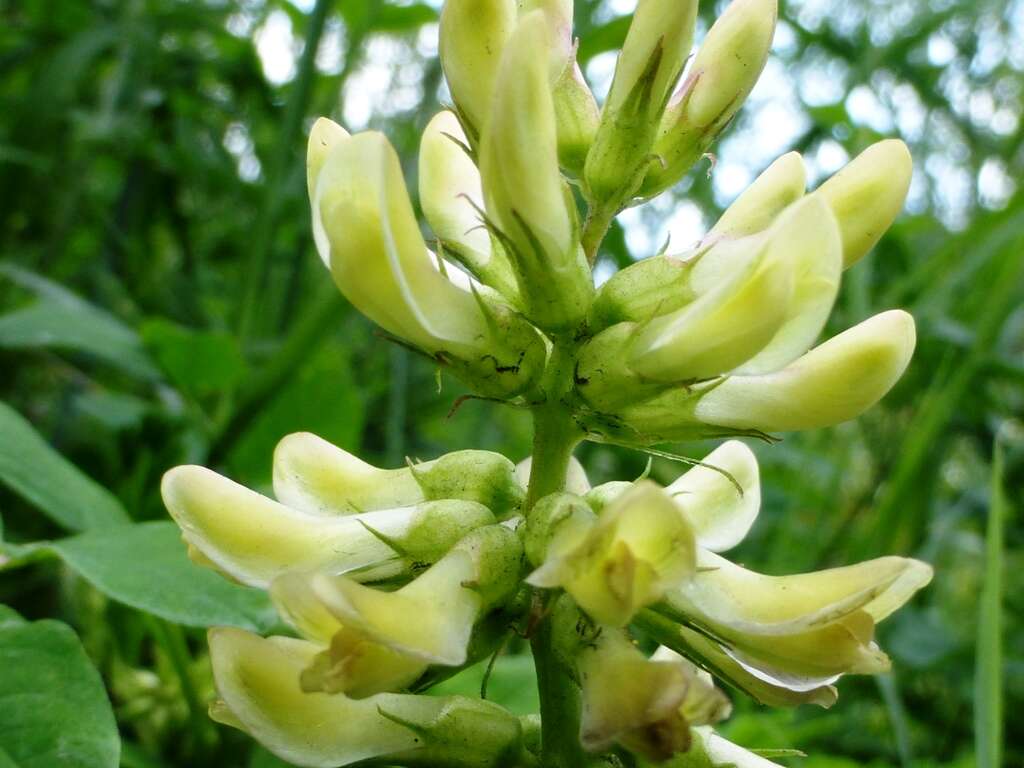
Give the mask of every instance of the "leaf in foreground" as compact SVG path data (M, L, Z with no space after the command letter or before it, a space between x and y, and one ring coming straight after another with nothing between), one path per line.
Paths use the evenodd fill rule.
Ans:
M0 482L38 508L59 525L74 532L126 522L128 518L121 504L110 492L90 478L51 447L27 420L7 404L0 401Z
M119 762L120 746L116 723L99 674L92 666L77 636L66 624L51 620L28 623L8 608L0 612L0 766L17 766L21 768L51 768L55 766L90 768L115 768Z

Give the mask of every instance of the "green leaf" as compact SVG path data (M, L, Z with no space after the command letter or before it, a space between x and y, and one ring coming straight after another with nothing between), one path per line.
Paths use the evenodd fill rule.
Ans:
M43 277L7 265L0 267L0 273L40 296L39 301L0 317L0 348L17 349L54 349L84 354L119 368L129 374L147 380L159 379L159 373L145 352L138 334L115 317Z
M87 476L53 449L20 414L0 400L0 481L38 508L63 527L73 531L81 531L125 522L128 518L121 504L111 493Z
M261 747L256 747L253 751L247 768L292 768L292 764L288 763Z
M511 655L498 657L487 683L487 699L500 705L517 715L533 714L539 711L539 697L537 689L534 662L530 655ZM479 698L488 661L484 661L440 683L429 690L430 695L460 695Z
M176 623L192 627L235 626L257 631L264 631L275 623L275 614L265 593L232 582L216 573L189 560L177 526L170 521L158 521L92 532L44 545L58 554L73 569L100 591L117 601Z
M388 4L382 4L373 18L373 31L382 32L401 33L416 29L424 24L437 21L439 15L435 9L424 3L416 3L406 6L399 6Z
M0 766L9 765L25 768L117 768L119 761L120 745L116 723L100 677L87 656L76 634L65 624L51 620L31 622L7 620L0 623Z
M335 346L323 345L320 350L302 363L273 398L263 405L236 445L229 458L229 466L232 474L239 477L257 478L269 475L270 462L275 446L284 435L301 431L311 431L332 443L347 449L358 447L365 416L361 394L352 377L352 367L348 354Z
M162 319L154 319L143 324L141 330L143 341L169 379L181 389L193 395L202 395L219 392L237 385L245 375L246 369L245 361L236 339L225 332L193 330Z
M1005 491L1003 473L1003 448L998 436L994 448L991 485L991 495L986 538L984 579L980 600L975 669L975 705L974 712L975 748L978 768L998 768L1002 765L1003 737L1002 616L1004 552L1004 526L1009 514L1009 501Z

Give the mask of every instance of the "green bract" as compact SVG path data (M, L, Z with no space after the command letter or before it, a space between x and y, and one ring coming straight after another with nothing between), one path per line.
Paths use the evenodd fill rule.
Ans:
M757 461L747 445L730 439L665 488L648 479L590 485L572 450L584 439L639 447L675 440L746 436L831 425L856 417L886 394L907 367L916 341L912 317L892 309L821 342L844 269L865 255L897 215L908 188L911 161L902 142L880 141L811 193L801 156L790 152L768 167L690 252L649 255L596 288L591 270L610 222L623 207L659 193L679 181L738 111L766 61L776 18L775 0L734 0L687 67L698 3L678 0L640 0L602 108L576 66L569 0L447 0L441 18L441 58L455 105L428 122L419 151L419 197L437 249L428 248L405 187L398 157L381 133L349 133L322 118L309 135L308 182L316 247L344 296L400 343L419 350L479 395L530 410L535 423L534 454L518 464L491 452L465 450L395 469L379 469L309 433L286 436L273 454L273 500L202 467L176 467L164 476L163 497L197 560L240 582L266 590L293 637L262 638L237 629L215 629L209 638L219 697L212 716L251 734L274 753L300 766L368 765L580 768L630 756L633 765L752 767L771 764L710 731L732 708L712 676L770 706L833 705L842 675L882 673L890 662L874 640L874 628L930 580L930 566L898 556L793 576L763 576L723 558L754 526L762 498ZM485 701L421 695L422 689L502 649L512 630L530 639L537 668L543 718L518 718ZM636 629L663 646L649 657L632 639Z

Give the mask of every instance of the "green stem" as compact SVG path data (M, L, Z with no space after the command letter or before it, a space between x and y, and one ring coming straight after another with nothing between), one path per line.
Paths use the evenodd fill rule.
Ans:
M566 477L573 450L580 440L580 432L569 416L556 407L542 406L534 410L534 434L530 481L527 494L526 507L528 511L543 497L556 492L564 490Z
M541 745L541 764L546 768L582 768L588 762L580 742L580 721L581 713L580 690L554 652L552 625L550 618L545 618L537 629L531 640L539 693L542 724Z
M149 623L154 638L165 652L178 679L182 695L188 707L191 728L198 741L200 748L204 750L209 748L217 741L217 733L208 717L206 708L195 686L190 667L191 657L181 627L151 616Z
M572 420L570 411L562 401L572 387L574 363L573 345L556 339L541 384L543 403L534 407L534 434L532 464L526 503L527 516L538 500L549 494L564 490L567 473L573 450L582 438L582 433ZM553 628L550 616L545 616L536 628L531 640L540 697L541 721L541 764L546 768L579 768L587 763L579 740L580 724L580 693L579 688L555 653L553 646Z
M310 100L316 75L315 66L316 56L333 0L317 0L311 13L303 51L283 116L283 125L275 152L268 166L263 196L252 239L253 246L244 276L245 281L238 330L239 339L245 343L262 308L266 306L260 295L265 284L278 215L287 192L285 181L287 169L291 166L303 119Z

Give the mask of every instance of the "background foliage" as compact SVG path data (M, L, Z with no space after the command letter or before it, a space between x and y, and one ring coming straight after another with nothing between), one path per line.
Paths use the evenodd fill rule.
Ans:
M202 627L223 622L267 631L275 621L262 596L191 566L159 500L160 473L176 463L206 463L251 486L268 488L272 446L285 433L307 429L383 465L466 447L492 448L519 459L529 451L524 415L473 401L448 414L461 389L420 360L384 341L338 295L311 248L304 183L304 135L313 115L330 114L351 129L384 129L404 157L413 190L417 133L445 98L436 52L437 2L367 0L0 0L0 398L0 534L0 693L0 766L54 766L52 722L78 746L58 764L90 766L279 766L238 734L212 725L204 711L212 692ZM610 235L599 273L656 252L667 235L685 246L776 154L799 148L819 179L880 136L901 135L911 146L917 168L907 212L871 256L847 274L830 333L888 307L905 306L919 323L919 351L899 388L859 421L757 447L766 488L765 510L740 559L768 573L806 570L886 553L911 554L936 564L934 585L881 630L896 671L878 682L846 678L833 711L761 711L742 700L726 732L748 747L797 747L812 756L787 760L793 766L1021 765L1024 760L1024 725L1001 716L1024 705L1024 531L1020 516L1024 469L1024 194L1016 184L1024 167L1024 3L1019 0L794 0L783 4L773 55L761 84L719 148L713 172L704 162L665 203L624 213ZM577 0L580 59L598 89L607 83L633 4L624 0ZM512 651L499 665L490 692L518 712L533 707L530 665ZM586 445L579 453L594 482L639 475L645 455ZM666 482L681 468L659 458L651 471ZM469 674L446 685L473 692L480 679ZM716 2L702 5L700 35L714 16ZM673 449L699 457L709 446L687 444ZM39 708L17 705L38 693Z

